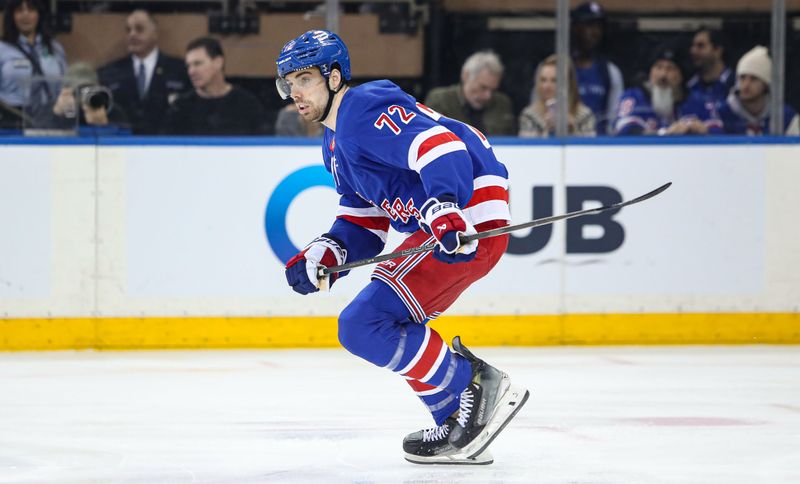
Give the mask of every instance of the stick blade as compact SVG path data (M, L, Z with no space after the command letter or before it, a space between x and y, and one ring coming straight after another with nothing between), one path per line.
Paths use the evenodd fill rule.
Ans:
M654 190L631 200L621 203L617 206L621 207L641 202L654 197L658 195L668 189L672 184L672 182L668 182L663 185L659 187Z

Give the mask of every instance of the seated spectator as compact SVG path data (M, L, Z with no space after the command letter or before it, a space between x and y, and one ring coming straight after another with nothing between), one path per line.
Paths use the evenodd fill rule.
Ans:
M205 37L194 40L187 46L186 57L186 65L194 90L183 94L170 106L165 124L165 134L204 135L249 135L264 134L265 115L261 104L255 96L244 89L227 82L224 72L224 56L221 45L217 40Z
M573 51L572 55L576 70L578 87L582 102L594 113L596 121L596 132L600 135L610 134L610 127L616 113L616 106L624 88L623 78L619 68L613 63L599 54L603 40L607 18L604 10L598 2L591 1L581 4L572 11L570 16Z
M469 124L487 135L515 135L514 120L510 98L506 95L498 91L503 74L504 68L498 56L492 51L481 51L470 56L465 62L462 67L460 84L432 89L426 98L425 105L443 115Z
M676 51L668 47L660 47L653 58L647 80L639 87L629 89L624 92L617 110L617 118L614 125L617 135L674 135L720 133L722 129L722 125L716 114L713 103L707 102L696 96L688 96L683 87L682 63Z
M40 0L6 0L4 12L2 40L0 44L0 127L19 129L23 127L23 118L28 121L56 99L60 86L58 81L66 70L66 57L63 47L53 38L49 28L49 20L45 3Z
M557 115L556 103L557 83L557 55L551 55L539 64L536 71L535 83L531 104L524 109L520 116L520 127L519 136L526 137L547 137L555 134ZM575 136L595 136L595 118L592 112L581 100L578 90L574 66L569 62L569 90L568 129L568 134Z
M687 87L690 93L698 95L704 99L712 102L717 106L722 104L733 86L735 77L731 69L726 66L723 59L724 51L724 43L722 31L703 27L695 32L690 50L691 59L698 72L687 82Z
M726 134L735 134L753 136L762 135L770 133L769 125L770 121L770 108L771 60L765 47L757 46L745 54L738 62L736 87L730 93L725 102L720 108L720 114ZM783 112L784 134L796 136L800 134L800 121L796 112L790 105L784 104Z
M74 63L68 68L58 98L49 108L36 117L35 127L41 129L92 131L83 129L93 127L105 134L130 134L130 128L127 117L123 111L114 102L112 93L109 89L99 84L97 74L91 66L85 63Z
M116 104L129 114L134 134L159 134L169 104L181 93L189 89L190 85L184 62L180 59L166 55L158 49L158 28L155 20L147 10L136 9L126 19L126 36L128 55L112 62L100 68L98 73L101 84L111 89Z
M275 130L275 134L279 136L298 137L315 137L322 136L323 132L323 125L320 123L307 121L300 115L296 105L293 103L286 106L279 111L276 122Z

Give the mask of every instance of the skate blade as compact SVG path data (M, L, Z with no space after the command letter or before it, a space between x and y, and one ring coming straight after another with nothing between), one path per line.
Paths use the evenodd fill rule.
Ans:
M465 453L460 451L452 454L429 457L422 457L406 453L405 458L407 461L415 464L436 465L488 465L493 463L493 457L490 451L487 449L473 456L469 456Z
M497 436L516 415L526 402L529 397L530 393L527 389L520 387L510 386L500 400L492 416L481 434L460 451L471 457L475 457L486 451L488 447Z

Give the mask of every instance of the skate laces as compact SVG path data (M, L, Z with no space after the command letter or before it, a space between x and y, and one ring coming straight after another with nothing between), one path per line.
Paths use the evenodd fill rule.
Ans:
M446 423L441 426L429 429L423 430L423 442L427 442L442 439L448 435L450 428Z
M473 393L470 386L461 393L460 400L459 415L458 413L457 422L461 427L466 428L471 412L473 408L474 398Z

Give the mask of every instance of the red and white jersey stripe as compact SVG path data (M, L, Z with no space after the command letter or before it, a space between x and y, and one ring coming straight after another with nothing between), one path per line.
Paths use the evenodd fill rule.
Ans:
M509 208L508 181L506 178L495 175L484 175L474 179L473 184L473 194L468 204L464 207L463 211L465 215L473 225L477 225L481 223L493 220L503 220L510 221L511 217Z
M457 151L467 151L466 145L457 135L444 126L435 126L424 131L416 135L409 148L408 155L408 164L409 168L419 173L425 166L442 156Z
M387 239L388 231L390 224L390 219L386 212L379 208L375 207L358 208L340 205L337 211L336 217L346 220L363 228L371 232L376 235L385 243Z

